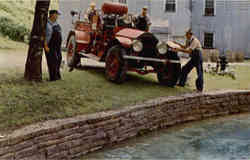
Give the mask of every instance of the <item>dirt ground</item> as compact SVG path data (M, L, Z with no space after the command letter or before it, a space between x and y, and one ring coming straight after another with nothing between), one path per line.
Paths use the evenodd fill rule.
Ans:
M27 52L26 50L0 50L0 71L2 71L9 68L15 69L13 68L19 68L22 67L23 69L25 64Z
M27 56L28 50L28 48L24 50L10 50L0 49L0 73L2 72L6 72L7 69L12 69L20 71L20 70L24 70ZM104 67L104 65L103 63L99 63L92 60L86 59L82 59L82 64L86 65ZM42 61L42 65L43 71L47 71L47 67L45 55L43 55ZM65 52L63 52L63 68L66 68L66 61Z

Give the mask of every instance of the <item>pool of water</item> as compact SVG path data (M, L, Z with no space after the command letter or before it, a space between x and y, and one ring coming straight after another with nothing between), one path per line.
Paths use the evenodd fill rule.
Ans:
M216 119L212 119L199 122L194 122L169 128L140 137L134 138L119 145L87 155L82 159L95 160L93 159L112 160L183 160L250 160L250 114L246 114L242 115L232 116Z

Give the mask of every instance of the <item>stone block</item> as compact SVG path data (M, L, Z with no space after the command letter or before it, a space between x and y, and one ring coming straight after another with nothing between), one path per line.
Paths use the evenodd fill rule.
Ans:
M15 159L19 159L17 160L24 158L25 157L29 157L37 154L38 153L38 149L37 146L33 145L35 146L32 146L28 148L23 149L17 152L15 152Z

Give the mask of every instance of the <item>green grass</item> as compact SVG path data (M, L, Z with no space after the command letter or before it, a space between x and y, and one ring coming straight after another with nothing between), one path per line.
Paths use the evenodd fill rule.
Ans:
M164 87L159 85L157 81L151 76L142 77L134 74L129 74L128 79L124 84L119 85L109 82L105 79L103 70L93 69L92 70L82 71L74 71L73 73L63 72L63 80L54 82L33 83L27 82L22 78L23 74L21 70L1 73L0 78L0 102L1 100L0 109L0 131L8 130L35 122L51 119L63 118L83 114L93 113L113 109L119 109L123 106L139 103L149 99L155 98L161 96L177 95L181 93L191 91L186 88L181 89ZM49 76L44 73L45 80Z
M236 80L233 80L231 77L227 76L213 75L209 74L205 74L205 79L204 81L205 91L228 89L250 89L250 81L249 83L250 77L250 71L249 69L250 65L248 66L232 66L230 67L231 69L232 67L236 74ZM191 77L191 82L190 84L193 89L195 84L194 82L196 77L195 69L192 73ZM250 64L249 63L247 60L246 64Z
M190 92L195 88L194 83L196 76L195 70L191 74L191 80L188 84L192 85L184 88L170 88L159 85L154 74L152 74L145 76L140 76L133 73L129 73L127 81L121 85L113 84L105 79L104 70L101 69L76 70L70 74L65 68L63 72L63 80L54 82L49 82L45 81L41 83L34 83L28 82L23 79L23 68L7 70L0 72L0 124L0 131L9 131L31 123L54 119L69 117L114 109L120 109L124 106L140 103L153 98L164 96L172 96ZM237 78L235 81L229 77L213 76L209 74L205 74L205 90L208 91L222 89L250 89L250 85L249 81L250 77L250 73L249 66L236 66ZM43 74L44 79L48 78L47 72Z
M105 78L103 70L98 70L94 69L85 71L75 71L69 74L65 69L63 72L63 80L55 82L32 83L28 82L23 79L23 66L13 70L12 63L5 66L0 66L0 132L10 131L19 127L33 123L53 119L63 118L72 116L92 113L114 109L120 109L125 106L143 102L150 99L162 96L178 95L189 92L194 88L194 81L196 76L194 72L192 74L191 86L184 88L170 88L158 85L155 75L139 76L136 74L129 74L128 79L124 84L118 85L108 82ZM17 24L21 24L27 28L31 29L33 21L33 17L35 2L34 0L6 0L0 2L0 15L12 20ZM205 74L205 90L229 89L250 89L250 72L249 67L236 67L237 71L237 80L233 80L228 77L213 76ZM8 37L4 37L0 32L0 49L5 49L6 54L10 54L8 49L27 49L26 44L10 40ZM56 2L52 2L50 8L54 10L58 8L57 0L53 0ZM15 56L10 55L9 58L12 62L14 59L16 63L20 63L20 60L15 60ZM48 78L47 72L44 72L44 79ZM0 61L8 61L5 59L0 59ZM21 51L16 50L16 53ZM24 62L22 62L24 67Z
M183 88L170 88L159 85L156 79L155 75L140 76L136 74L129 73L127 81L123 84L119 85L108 82L105 78L103 69L90 69L86 70L77 70L71 73L70 73L65 70L63 72L63 80L54 82L31 83L24 80L22 70L15 70L3 72L0 73L0 123L0 130L5 131L14 129L24 125L47 120L69 117L114 109L120 109L124 106L140 103L146 100L162 96L169 96L178 95L189 92L194 88L195 72L192 72L191 86ZM250 83L248 83L250 78L250 72L247 66L237 66L235 68L237 72L237 80L233 80L229 77L213 76L205 73L205 90L207 91L221 89L250 89ZM48 76L45 72L44 79L48 78Z

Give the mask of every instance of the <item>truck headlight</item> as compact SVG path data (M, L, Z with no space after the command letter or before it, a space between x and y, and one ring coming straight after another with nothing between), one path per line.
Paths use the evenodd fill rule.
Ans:
M133 49L135 52L141 52L143 48L143 46L142 42L138 40L134 40L132 43Z
M158 52L162 55L166 54L168 49L167 45L165 44L167 43L162 42L158 42L157 46Z

